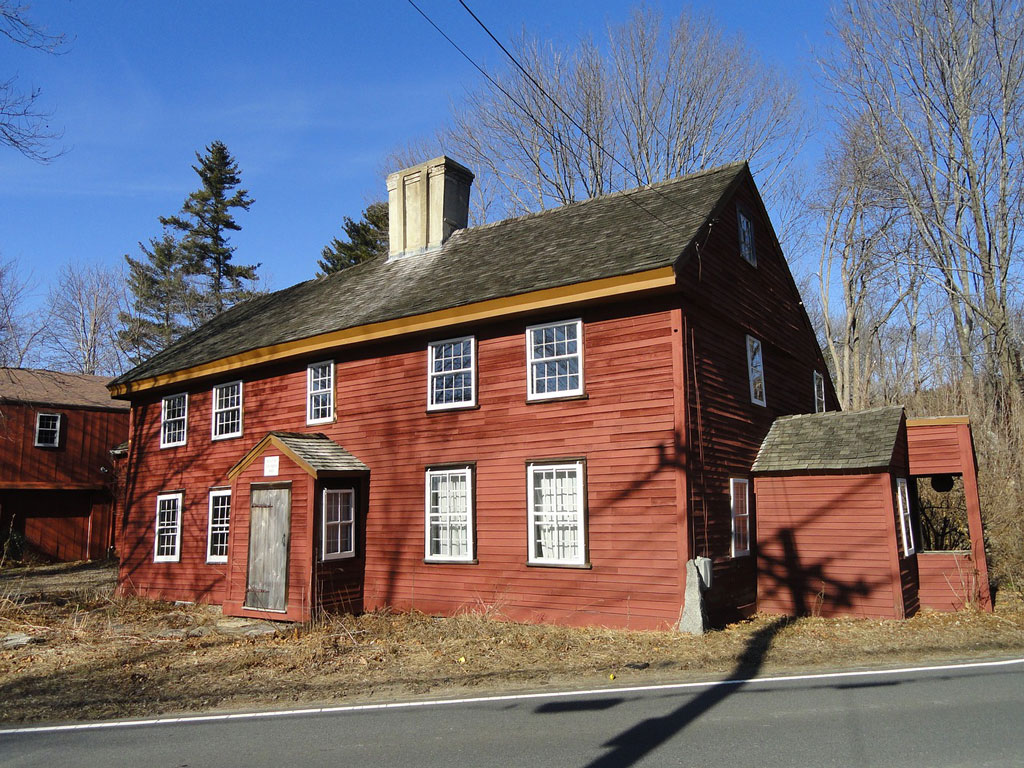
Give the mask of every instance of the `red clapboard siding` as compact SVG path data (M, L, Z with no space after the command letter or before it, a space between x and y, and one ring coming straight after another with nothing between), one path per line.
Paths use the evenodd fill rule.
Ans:
M979 596L979 575L969 552L924 552L918 554L917 559L919 578L919 596L921 607L944 611L956 611L978 602Z

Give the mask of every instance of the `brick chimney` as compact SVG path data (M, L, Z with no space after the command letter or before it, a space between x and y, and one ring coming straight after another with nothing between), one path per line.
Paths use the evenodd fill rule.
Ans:
M441 247L454 231L467 226L470 188L474 176L467 168L444 155L410 168L390 174L387 179L389 210L389 260L435 250Z

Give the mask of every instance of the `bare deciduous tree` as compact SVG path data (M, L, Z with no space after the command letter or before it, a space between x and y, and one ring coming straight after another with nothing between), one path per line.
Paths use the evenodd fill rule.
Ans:
M124 283L123 276L115 270L96 265L79 265L68 263L60 268L55 283L50 289L48 302L50 309L44 340L49 365L58 370L94 375L114 374L121 372L122 362L117 344L119 292Z
M27 300L32 290L29 280L22 275L16 262L0 262L0 367L22 367L35 362L35 355L45 326L33 313L26 309Z

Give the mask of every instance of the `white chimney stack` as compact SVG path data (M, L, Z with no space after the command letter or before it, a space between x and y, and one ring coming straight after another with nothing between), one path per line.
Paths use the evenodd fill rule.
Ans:
M390 174L387 179L389 210L389 260L439 249L454 231L467 226L470 188L474 176L467 168L444 155L410 168Z

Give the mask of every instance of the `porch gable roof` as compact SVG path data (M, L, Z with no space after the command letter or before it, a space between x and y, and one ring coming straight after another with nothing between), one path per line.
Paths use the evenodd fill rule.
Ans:
M232 480L249 466L269 447L274 446L315 479L369 471L369 467L340 445L322 433L300 433L280 431L271 431L263 438L237 463L228 472L228 479Z

